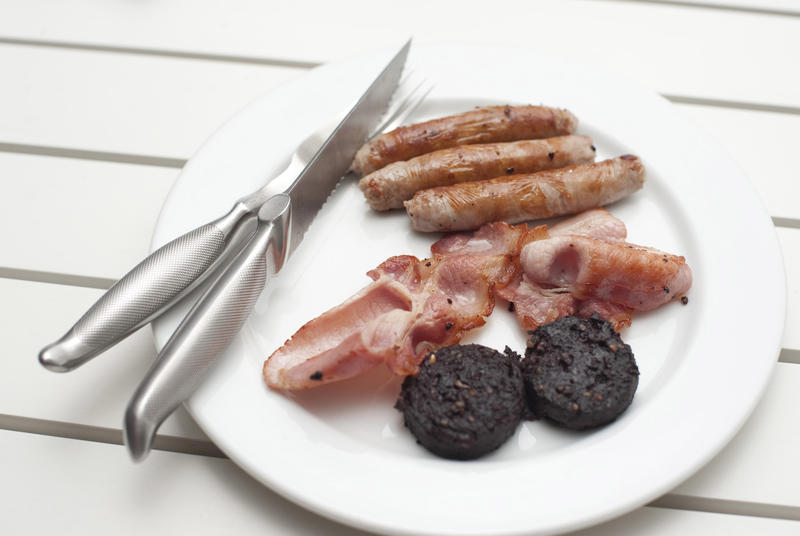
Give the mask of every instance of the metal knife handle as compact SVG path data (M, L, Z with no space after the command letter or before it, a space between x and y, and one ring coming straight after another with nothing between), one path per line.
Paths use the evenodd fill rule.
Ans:
M137 389L127 408L124 421L125 440L132 457L136 461L143 459L149 451L156 431L165 419L196 390L208 369L241 329L270 276L279 270L285 257L289 203L288 196L280 195L280 202L285 202L286 220L260 222L257 230L251 240L234 259L228 269L221 273L189 312L168 341Z
M118 281L93 305L61 339L45 347L39 354L39 362L51 371L64 372L72 370L116 343L160 314L193 289L211 272L210 268L223 257L239 249L231 246L240 245L254 232L256 219L241 203L237 203L230 212L221 218L197 228L169 242L151 254Z

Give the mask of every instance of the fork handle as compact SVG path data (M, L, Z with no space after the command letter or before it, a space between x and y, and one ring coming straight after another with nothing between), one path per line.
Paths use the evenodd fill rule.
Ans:
M134 461L141 461L149 451L157 429L168 416L195 391L217 356L228 346L245 322L268 279L276 270L275 261L269 260L279 256L282 245L281 230L275 224L262 222L251 240L236 257L230 266L219 275L181 322L141 382L127 408L123 425L126 444Z
M194 288L212 272L217 263L235 253L256 229L256 217L238 202L227 215L201 226L169 242L148 256L112 286L76 323L63 337L43 349L39 355L40 364L57 373L70 371L102 352L165 311Z

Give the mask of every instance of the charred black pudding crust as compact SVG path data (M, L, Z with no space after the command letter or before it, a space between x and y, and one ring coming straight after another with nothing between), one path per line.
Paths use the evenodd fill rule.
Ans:
M569 428L578 430L599 426L612 421L630 405L637 387L639 372L630 347L622 341L611 324L594 315L590 318L565 317L538 328L531 335L525 357L521 363L528 405L533 413Z
M514 433L520 421L524 406L524 387L518 364L518 356L507 348L505 354L478 344L446 346L426 356L421 364L419 373L404 380L399 398L395 407L403 413L405 425L425 448L437 455L453 459L473 459L495 450Z

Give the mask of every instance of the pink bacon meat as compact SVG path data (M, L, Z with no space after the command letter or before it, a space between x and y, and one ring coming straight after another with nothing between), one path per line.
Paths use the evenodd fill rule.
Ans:
M627 230L623 222L609 213L606 209L597 208L588 210L557 223L548 228L549 236L577 235L586 236L609 241L623 241L627 236Z
M266 361L263 370L265 381L271 388L289 390L302 389L355 376L383 362L396 374L405 375L416 373L419 363L429 351L439 347L457 343L467 331L484 324L494 305L493 285L498 281L508 280L514 271L508 255L462 255L421 260L411 256L392 257L367 274L375 281L343 303L307 323Z
M691 286L692 275L684 257L670 254L651 248L635 245L620 241L610 241L575 235L553 237L528 244L522 251L521 262L524 273L530 279L568 292L580 300L599 300L643 311L652 310L674 299L682 297Z
M513 226L502 223L487 224L474 233L453 233L434 244L431 251L444 255L495 253L509 253L516 259L514 276L506 283L500 281L495 288L496 294L511 303L522 328L528 331L567 315L589 316L594 313L609 321L619 330L630 325L633 310L649 310L681 296L691 286L691 272L684 258L624 242L627 232L623 223L604 209L591 209L547 228L543 225L529 230L525 225ZM581 255L576 254L576 244L582 244ZM656 257L659 265L651 265Z
M374 282L338 306L307 323L264 363L264 379L271 388L289 390L302 389L353 377L383 362L398 375L415 374L424 355L437 348L459 342L466 332L482 325L493 310L495 294L513 303L521 326L528 330L570 314L585 316L597 313L620 329L629 325L633 309L648 310L681 296L691 287L691 272L683 257L623 242L627 233L623 223L603 209L592 209L547 228L543 225L530 229L525 224L513 226L502 222L488 223L473 233L451 233L432 245L433 258L422 260L407 255L391 257L368 274Z
M594 313L612 323L617 331L630 325L632 312L630 308L598 299L580 300L563 288L551 288L533 280L520 268L508 285L497 290L498 296L512 303L519 323L522 328L529 331L562 317L572 315L587 317ZM539 233L538 240L543 240L555 236L579 235L612 241L623 241L628 234L624 223L603 208L589 210L562 221L550 227L546 233Z

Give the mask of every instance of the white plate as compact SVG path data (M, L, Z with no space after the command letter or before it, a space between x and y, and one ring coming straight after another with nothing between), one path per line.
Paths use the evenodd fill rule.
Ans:
M633 347L642 375L633 405L619 420L597 431L570 434L544 422L526 422L500 450L475 462L439 460L417 445L393 407L400 383L380 368L360 379L290 396L268 390L260 377L263 360L302 325L370 282L364 274L393 254L427 255L436 236L411 232L404 213L381 215L371 212L352 181L339 187L321 212L296 254L260 299L250 320L187 406L205 432L240 466L272 489L322 515L369 530L401 534L544 534L578 528L620 515L667 492L707 462L739 429L762 393L777 356L784 317L784 273L773 227L744 176L712 141L677 116L672 105L648 91L581 65L541 57L529 51L445 46L413 49L409 63L437 84L417 119L490 103L539 103L568 108L582 120L578 131L592 135L600 158L631 152L641 156L649 172L645 189L608 208L628 225L630 241L685 255L695 275L688 305L673 303L649 314L637 314L623 338ZM286 163L289 153L303 138L349 106L389 56L378 54L316 69L254 102L221 128L188 163L166 201L154 235L153 247L228 210L234 199L254 189ZM465 341L524 350L524 335L501 304L482 328ZM158 344L162 347L185 307L161 319L154 328Z

